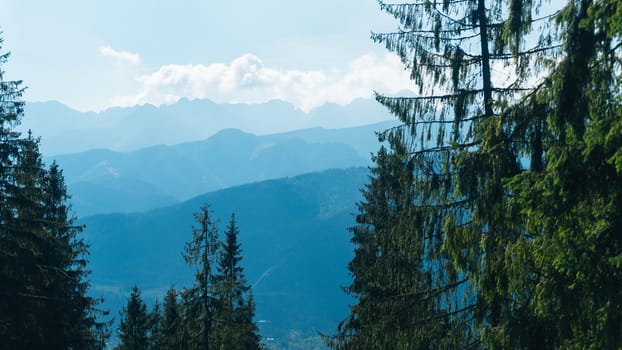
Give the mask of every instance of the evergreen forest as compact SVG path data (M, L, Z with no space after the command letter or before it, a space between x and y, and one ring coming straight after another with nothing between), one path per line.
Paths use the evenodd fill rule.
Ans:
M375 95L376 100L395 117L395 125L377 133L378 143L352 226L346 231L354 253L346 268L351 278L342 291L352 299L348 313L332 332L320 331L323 346L336 350L487 349L622 349L622 0L418 0L399 2L379 0L379 16L391 16L398 26L393 32L372 32L370 40L398 56L418 92L413 96ZM16 131L24 114L23 82L4 79L9 53L0 53L0 350L19 349L205 349L261 349L267 346L256 321L253 285L246 279L237 216L232 214L223 227L208 203L197 209L180 257L194 273L192 285L178 289L172 286L152 304L135 284L118 316L92 290L88 261L90 244L83 236L89 228L79 224L61 167L55 162L46 165L37 135Z

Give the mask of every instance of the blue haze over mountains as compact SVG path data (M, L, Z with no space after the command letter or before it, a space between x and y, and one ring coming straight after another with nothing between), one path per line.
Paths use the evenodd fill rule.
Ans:
M374 124L338 129L327 127L362 124L387 118L387 114L372 100L358 100L347 106L328 105L305 114L287 103L278 101L252 105L234 104L217 104L203 100L182 100L176 104L157 108L149 105L129 108L115 108L99 113L74 111L56 102L29 103L21 130L32 129L35 135L42 135L42 149L48 163L55 159L64 171L75 212L81 217L99 213L126 212L139 212L176 203L207 192L242 184L330 169L369 165L371 153L377 150L378 144L374 132L392 125L394 121L381 121ZM292 128L296 125L320 125L324 126L258 136L240 128L258 132ZM206 139L191 141L202 134L209 135ZM178 140L186 142L172 145L164 145ZM149 147L135 150L141 144ZM71 154L56 154L67 150ZM82 151L96 146L101 148Z
M383 123L369 126L335 130L316 128L281 134L258 136L233 129L222 130L206 140L170 146L155 146L132 152L116 152L108 150L94 150L76 154L53 156L63 169L73 198L72 202L76 212L81 216L99 213L142 211L182 201L207 192L242 184L336 168L343 168L369 165L371 152L378 146L374 131L383 127Z
M111 108L98 113L76 111L58 102L31 102L26 105L26 115L19 129L23 131L32 129L34 135L42 136L41 149L45 156L82 152L93 149L107 149L117 151L132 151L155 145L172 145L184 142L203 140L224 129L233 128L259 135L271 134L316 127L321 127L333 129L367 125L391 119L387 110L371 99L358 99L347 105L325 104L306 113L285 102L276 100L258 104L219 104L206 100L193 100L181 99L176 104L159 106L147 105L123 108Z
M29 103L22 127L42 136L42 148L48 164L55 159L63 169L75 212L86 227L85 236L91 244L90 268L94 294L103 296L115 316L136 283L148 298L161 297L171 285L182 288L192 283L192 273L180 257L184 242L191 239L192 214L205 202L212 204L215 216L224 223L233 211L239 221L244 267L257 302L257 315L263 336L272 338L286 348L287 331L295 330L308 337L317 336L317 331L332 332L347 310L350 300L339 287L348 284L347 264L353 253L346 228L353 225L357 202L361 199L360 189L366 184L371 155L379 146L375 132L396 124L375 101L359 100L348 106L328 105L306 114L283 102L274 101L256 105L221 105L206 101L183 100L174 105L157 108L153 106L111 109L98 114L77 112L55 102Z

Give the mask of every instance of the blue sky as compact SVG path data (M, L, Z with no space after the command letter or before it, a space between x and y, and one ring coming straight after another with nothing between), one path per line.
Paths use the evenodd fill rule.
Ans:
M4 68L8 79L22 79L28 88L26 99L30 101L58 100L79 110L99 110L113 105L158 104L175 102L179 98L208 98L218 102L260 102L272 99L287 100L305 111L327 102L346 103L355 98L370 97L373 89L389 93L409 88L410 84L396 57L369 39L370 30L383 31L396 29L397 22L380 11L375 0L322 0L306 1L284 0L232 0L224 1L202 0L151 1L109 0L0 0L0 26L5 40L3 50L13 52L10 61Z

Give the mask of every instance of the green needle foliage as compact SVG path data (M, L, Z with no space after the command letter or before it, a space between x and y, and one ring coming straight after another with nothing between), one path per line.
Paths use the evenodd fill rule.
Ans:
M252 350L261 348L258 328L254 321L255 309L254 300L240 263L242 259L241 246L238 240L239 231L233 213L224 234L224 241L219 240L217 223L212 219L210 205L204 204L194 216L198 226L192 227L193 239L186 244L183 256L188 263L196 267L195 284L179 293L176 289L170 288L165 295L163 306L156 301L150 313L140 295L140 290L135 286L121 314L122 318L119 328L120 343L117 349L173 350L199 350L203 349Z
M62 172L56 164L45 168L39 149L39 141L29 133L25 138L12 129L19 124L23 112L22 89L20 81L4 81L4 73L0 68L0 340L0 349L103 349L108 336L107 323L99 322L96 318L106 313L97 309L98 301L87 295L89 286L87 265L88 245L79 237L84 227L76 226ZM9 54L0 54L0 65L6 63Z
M240 263L242 258L240 245L237 239L239 231L233 214L225 232L225 242L219 241L217 223L211 219L210 206L206 204L194 215L199 227L193 227L193 240L187 243L184 256L187 262L197 267L196 284L185 291L182 306L182 312L184 316L183 330L174 333L181 333L181 348L196 349L260 349L257 327L253 320L255 309L254 302ZM165 303L165 310L173 314L169 310Z
M198 226L192 228L193 239L186 244L183 256L187 263L196 267L195 277L196 281L195 285L186 292L187 321L186 327L192 328L190 349L212 349L217 348L212 343L212 330L214 326L215 303L214 298L215 289L214 284L214 273L217 255L220 247L218 239L218 231L217 222L213 221L210 215L210 207L206 204L200 208L199 212L194 214L195 219Z
M542 348L559 349L622 349L622 292L619 287L622 283L621 266L622 249L621 240L621 169L619 159L622 142L621 126L622 120L620 72L621 64L621 24L622 3L618 1L569 1L557 17L556 21L563 43L564 54L542 89L532 100L544 110L542 123L543 165L541 169L526 171L507 181L507 188L515 194L511 202L513 210L521 210L520 223L529 239L521 243L522 259L530 269L515 273L522 281L515 289L530 297L529 310L546 331Z
M121 321L119 327L119 337L121 344L116 348L119 350L145 350L149 349L149 344L148 337L151 324L149 318L146 305L141 296L141 292L137 286L134 286L127 304L121 311Z
M217 275L215 281L217 286L216 303L217 326L214 331L218 338L218 349L245 350L259 349L259 337L257 333L257 327L253 321L254 313L254 304L250 291L250 287L247 282L240 264L242 258L240 245L238 241L239 230L236 224L234 213L232 215L225 233L225 238L218 261Z
M540 13L552 5L528 0L447 0L391 4L380 2L381 9L398 19L400 26L394 33L372 33L372 39L398 54L419 91L415 98L376 96L403 124L379 135L389 145L379 150L352 235L356 254L349 266L354 282L345 290L358 300L328 345L336 349L427 349L431 348L538 349L621 349L622 322L620 222L622 153L621 114L622 1L571 0L548 13Z

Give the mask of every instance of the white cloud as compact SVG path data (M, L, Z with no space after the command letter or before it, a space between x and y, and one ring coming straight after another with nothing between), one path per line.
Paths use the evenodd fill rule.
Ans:
M415 90L398 58L391 54L380 56L373 54L367 54L360 57L343 69L323 70L288 70L266 67L260 58L251 54L246 54L228 63L216 63L208 65L164 65L153 73L137 78L142 90L135 95L118 96L113 99L113 104L119 106L128 106L148 103L157 105L174 103L181 98L205 98L221 103L230 102L259 103L274 99L285 100L306 111L328 102L346 104L357 98L370 98L374 90L389 94L404 90Z
M140 64L140 58L139 54L125 51L118 51L114 49L110 46L100 46L99 51L103 56L115 58L119 64L124 63L128 63L134 65Z

